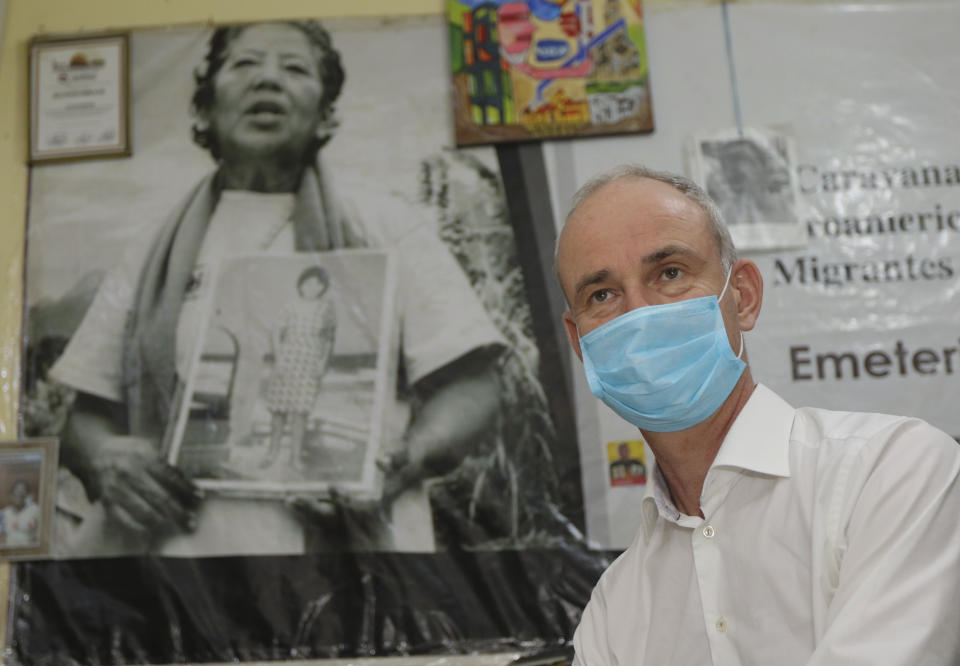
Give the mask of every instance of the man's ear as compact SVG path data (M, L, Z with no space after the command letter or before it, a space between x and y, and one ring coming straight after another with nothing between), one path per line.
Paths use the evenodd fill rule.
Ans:
M565 311L563 314L563 321L568 339L573 349L582 362L582 352L580 347L578 330L575 322L569 311Z
M742 259L736 262L732 268L731 285L736 296L737 316L738 325L741 331L749 331L754 327L760 313L763 296L763 280L758 267L752 260Z

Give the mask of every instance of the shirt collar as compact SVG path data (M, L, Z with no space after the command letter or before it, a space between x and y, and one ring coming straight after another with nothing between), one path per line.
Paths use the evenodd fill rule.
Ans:
M666 519L676 521L680 514L673 503L665 479L659 466L655 460L649 475L644 497L641 503L641 511L645 535L649 538L659 515L663 515Z
M724 467L748 470L763 474L784 477L790 477L789 452L790 435L796 410L771 390L762 384L758 384L728 432L710 468Z
M795 409L770 389L758 383L746 404L738 415L726 436L711 466L710 471L718 467L747 470L767 475L785 477L790 477L789 452L789 442L795 414ZM675 522L679 514L671 499L668 487L658 464L654 461L644 497L641 504L641 511L645 535L649 538L659 515Z

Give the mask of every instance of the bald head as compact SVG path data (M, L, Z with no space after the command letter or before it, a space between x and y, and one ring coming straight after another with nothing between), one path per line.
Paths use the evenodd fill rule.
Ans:
M567 228L587 201L610 194L608 187L617 184L627 187L632 183L641 189L651 189L644 186L644 181L650 181L671 188L673 192L661 187L653 187L667 199L674 199L677 192L693 206L688 208L688 214L702 218L714 240L724 272L728 272L737 260L737 254L728 230L719 209L706 192L692 181L682 176L635 165L623 165L598 174L581 187L573 197L572 206L556 245L554 271L568 301L570 297L566 292L561 275L562 252L565 236L569 236ZM646 207L627 211L634 215L638 224L645 222ZM598 222L597 229L602 228L602 221ZM661 219L661 223L670 223L665 219Z

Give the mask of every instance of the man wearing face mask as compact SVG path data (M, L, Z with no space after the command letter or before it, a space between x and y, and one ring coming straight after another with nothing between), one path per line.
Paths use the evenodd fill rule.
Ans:
M639 428L655 455L635 541L600 578L575 634L576 665L832 664L960 664L960 536L960 448L951 438L922 421L910 418L793 407L752 378L742 335L757 322L762 300L762 278L755 263L738 257L716 206L700 188L684 178L637 167L620 167L594 178L578 192L557 246L556 272L569 306L563 320L572 346L581 358L592 392L622 417Z

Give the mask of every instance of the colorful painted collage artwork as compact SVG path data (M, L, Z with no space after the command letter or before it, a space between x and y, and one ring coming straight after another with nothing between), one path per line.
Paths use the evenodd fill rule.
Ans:
M653 131L653 119L641 0L448 0L447 13L450 31L456 137L459 146L561 137Z

